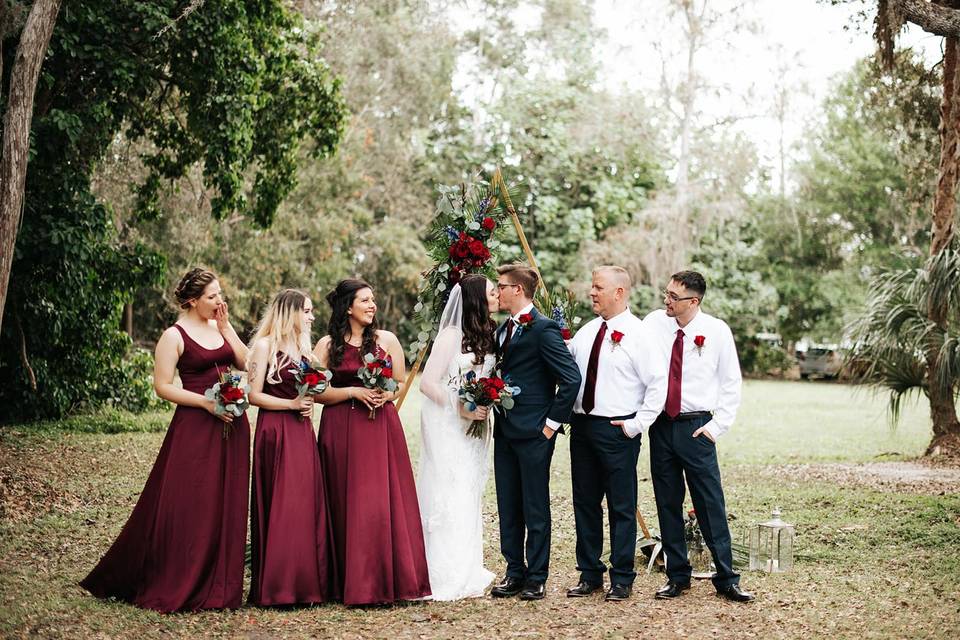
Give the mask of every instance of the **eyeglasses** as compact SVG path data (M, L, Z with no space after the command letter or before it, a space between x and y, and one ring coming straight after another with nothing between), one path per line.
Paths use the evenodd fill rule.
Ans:
M700 298L699 296L695 296L679 297L676 293L666 290L662 291L663 297L667 298L673 302L676 302Z
M501 290L505 288L512 287L518 287L522 285L511 283L497 283L497 287Z

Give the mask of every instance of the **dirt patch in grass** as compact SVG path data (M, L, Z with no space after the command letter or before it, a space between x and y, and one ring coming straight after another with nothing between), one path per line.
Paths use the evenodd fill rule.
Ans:
M899 493L904 491L927 495L941 495L960 493L960 468L950 466L926 464L922 462L901 462L877 462L856 464L840 463L767 465L763 469L763 475L771 478L789 476L801 480L831 482L862 487L887 492Z

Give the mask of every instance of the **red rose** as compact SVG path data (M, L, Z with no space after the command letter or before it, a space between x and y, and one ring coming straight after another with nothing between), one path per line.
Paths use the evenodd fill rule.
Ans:
M482 222L481 226L488 231L492 231L495 227L496 223L494 219L490 217L485 217Z
M694 343L697 347L701 347L704 345L705 341L705 336L701 335L697 335L694 339Z
M501 390L505 388L505 384L503 380L499 378L494 378L490 381L496 389Z
M321 375L318 373L312 372L304 375L303 382L309 387L317 385L321 380Z
M625 335L622 332L614 330L611 334L611 341L615 344L619 344Z
M237 387L229 386L231 387L221 388L221 397L224 402L228 404L233 403L243 398L244 394L243 390Z
M378 368L379 364L377 361L373 361L366 364L366 368L371 371L372 371Z
M517 318L517 322L521 325L525 325L532 322L533 318L532 314L526 313L521 315Z
M458 256L458 250L457 252L458 243L454 243L449 246L448 252L450 259L456 259Z
M572 337L572 333L570 329L566 327L565 327L561 329L561 335L564 340L570 340Z
M464 241L460 241L455 246L455 251L457 259L462 259L466 258L470 255L470 251L469 244Z
M487 252L486 248L482 241L474 239L469 242L469 247L470 253L476 257L483 257L485 252Z
M499 397L499 393L497 389L493 387L491 387L486 390L487 395L490 400L497 400Z
M392 378L393 374L393 372L392 368L384 368L383 370L382 368L382 373L383 377L388 378Z

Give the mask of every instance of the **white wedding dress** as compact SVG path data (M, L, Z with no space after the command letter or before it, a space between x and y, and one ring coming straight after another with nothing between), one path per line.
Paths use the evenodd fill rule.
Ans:
M433 599L442 601L481 596L495 575L483 567L483 528L481 503L488 474L489 435L482 439L465 434L471 420L460 417L458 393L461 375L472 369L480 377L488 376L496 359L489 353L481 365L475 365L473 353L461 353L461 332L454 326L440 331L420 382L422 396L421 415L422 444L419 470L418 495Z

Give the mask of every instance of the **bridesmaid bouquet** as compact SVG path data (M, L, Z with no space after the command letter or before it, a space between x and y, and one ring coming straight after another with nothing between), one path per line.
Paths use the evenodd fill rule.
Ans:
M227 371L222 373L218 371L220 380L204 392L204 396L208 399L215 400L215 414L219 416L227 413L239 418L249 406L248 396L249 385L241 385L241 375ZM223 437L228 438L231 428L231 423L223 422Z
M363 358L364 364L356 373L366 388L392 392L397 390L398 384L393 378L393 369L392 358L388 355L383 358L379 358L368 352ZM370 409L368 419L373 420L375 416L375 409Z
M505 410L513 409L515 396L520 394L520 388L509 384L509 379L503 379L495 376L479 378L474 371L468 371L463 377L461 386L458 391L458 396L468 411L474 411L478 407L500 406ZM466 431L467 435L477 438L482 438L486 437L487 421L483 420L473 420Z
M314 361L309 362L304 358L293 368L288 371L294 375L298 396L301 398L307 395L316 395L324 392L328 386L332 375L330 371L322 368Z

